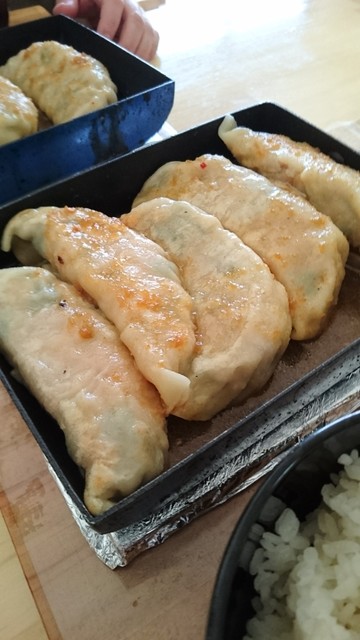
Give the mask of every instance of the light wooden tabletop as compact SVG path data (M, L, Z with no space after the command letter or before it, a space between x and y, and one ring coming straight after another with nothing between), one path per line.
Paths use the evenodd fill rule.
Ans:
M0 639L5 640L114 640L200 640L204 634L212 589L221 558L233 527L254 489L250 489L180 530L163 544L139 556L128 567L112 571L103 565L87 545L46 467L42 454L4 389L0 387L1 426L0 447L0 595ZM155 62L176 84L175 104L168 121L178 131L263 100L275 102L322 128L336 133L357 145L360 115L360 75L358 69L360 54L360 0L250 0L224 0L220 3L207 0L168 0L148 14L161 36L159 55ZM38 10L33 14L13 14L12 23L33 17Z

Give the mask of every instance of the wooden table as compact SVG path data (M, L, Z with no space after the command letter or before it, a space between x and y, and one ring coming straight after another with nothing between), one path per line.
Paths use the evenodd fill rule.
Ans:
M1 426L0 445L0 508L0 639L5 640L111 640L199 640L203 638L213 584L225 546L235 523L254 489L245 492L181 530L162 545L140 556L126 568L112 571L104 566L91 551L73 520L46 466L42 454L4 389L0 387ZM214 3L207 0L166 0L165 4L148 14L161 35L159 56L155 63L176 82L175 104L168 122L179 131L225 113L259 101L274 101L323 128L332 130L358 144L360 91L360 77L357 64L360 57L360 0L272 0L252 0L248 3L231 0ZM13 22L21 20L18 14L13 16ZM35 16L27 12L25 20Z

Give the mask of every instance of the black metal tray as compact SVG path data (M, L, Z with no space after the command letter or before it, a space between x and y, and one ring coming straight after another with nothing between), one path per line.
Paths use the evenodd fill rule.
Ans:
M262 392L239 406L223 411L211 421L204 423L189 423L173 418L169 418L170 464L166 471L101 516L92 517L87 511L82 500L83 476L67 454L62 432L28 392L11 375L10 367L4 359L0 360L2 380L49 462L59 480L85 520L96 531L103 533L115 531L151 516L170 500L174 500L181 487L197 474L205 475L224 454L245 441L247 451L252 450L252 469L258 444L267 442L271 433L277 431L277 415L280 422L297 410L297 402L305 387L308 394L318 400L327 388L327 375L331 394L346 367L350 368L346 374L352 378L359 373L360 359L360 276L349 271L346 276L337 308L328 327L318 339L307 343L291 343L278 366L272 379ZM90 207L111 215L118 215L129 210L133 199L148 176L166 161L193 158L203 153L230 154L216 134L222 117L160 142L137 150L0 207L0 233L8 220L21 209L46 205ZM264 103L233 114L238 123L256 129L287 134L297 140L305 140L337 159L360 170L360 156L353 151L295 115L272 103ZM292 445L292 437L288 434L282 441L278 433L274 454ZM0 268L10 266L16 262L11 255L0 252ZM268 450L259 454L258 467L271 457L271 443ZM307 426L306 419L293 439L306 432ZM240 465L247 467L246 454Z
M69 18L62 16L53 16L12 27L0 29L0 66L9 58L36 41L53 40L69 45L96 58L106 66L118 90L118 102L63 124L48 127L30 136L0 147L0 203L4 203L30 192L141 146L152 136L160 130L172 108L174 95L174 82L155 68L89 28Z

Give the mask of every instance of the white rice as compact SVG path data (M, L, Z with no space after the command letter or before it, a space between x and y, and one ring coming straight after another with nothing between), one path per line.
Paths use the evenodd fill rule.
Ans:
M344 454L338 460L344 466L338 475L331 478L332 484L325 484L322 489L323 502L304 522L300 522L292 510L286 509L277 520L274 533L264 532L250 565L250 571L254 576L255 589L259 595L253 602L257 614L248 622L246 640L360 640L360 460L358 451L353 451L350 455Z

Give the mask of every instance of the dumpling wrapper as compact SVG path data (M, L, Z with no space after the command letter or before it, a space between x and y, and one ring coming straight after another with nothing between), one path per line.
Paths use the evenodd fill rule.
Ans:
M78 51L72 47L56 41L49 40L40 42L35 42L7 60L5 64L0 67L0 73L22 89L25 94L32 99L37 107L55 124L60 124L107 106L117 101L117 89L104 65L90 55Z
M236 159L243 165L257 171L271 180L294 188L301 192L316 209L329 216L345 235L353 247L360 247L360 172L337 162L307 143L294 141L285 135L257 132L245 127L238 127L233 116L227 115L219 128L219 135Z
M225 230L216 218L185 202L159 198L142 204L122 217L123 222L133 229L141 232L162 246L181 271L184 287L192 295L197 321L197 351L189 374L190 382L190 394L187 401L173 410L174 414L182 418L193 420L207 420L235 400L239 401L262 388L271 376L290 339L291 325L287 295L284 288L276 280L262 260L234 234Z
M169 412L178 404L187 399L190 383L187 374L193 355L195 344L192 299L182 286L177 268L169 259L161 247L123 224L119 218L111 218L99 212L88 209L45 207L21 211L9 221L5 228L2 239L2 249L8 252L12 249L22 264L40 264L40 256L49 262L62 278L86 292L118 329L121 339L129 349L143 375L156 386Z
M6 78L0 75L0 146L20 139L36 132L38 128L38 111L31 99L26 96L19 88Z
M304 199L277 187L264 177L248 169L239 166L222 156L205 154L192 161L167 163L158 169L146 182L134 202L134 206L144 201L161 196L188 201L218 218L225 228L235 233L264 260L276 278L285 288L288 295L293 327L291 338L298 340L315 338L327 323L331 310L336 303L345 272L345 264L349 249L347 239L328 217L320 213Z
M122 343L114 326L70 285L59 280L47 270L35 267L17 267L0 270L0 349L20 375L25 385L60 426L63 431L70 456L85 472L84 501L91 514L98 515L115 505L120 498L131 493L141 485L159 474L164 468L168 447L164 409L155 388L142 376L128 350Z

